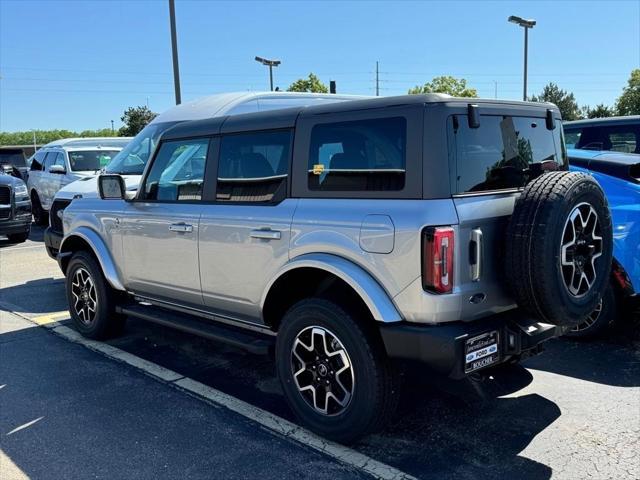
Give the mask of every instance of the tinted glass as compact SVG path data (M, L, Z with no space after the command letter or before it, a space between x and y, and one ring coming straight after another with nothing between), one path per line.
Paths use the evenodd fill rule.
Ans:
M604 125L598 126L585 126L581 127L581 133L577 142L575 148L593 150L606 150L630 153L640 153L640 125L629 124L627 125L614 125L608 126Z
M310 190L333 191L387 191L402 190L405 182L406 148L406 120L401 117L396 117L315 125L312 130L308 169L308 182Z
M206 138L202 140L183 140L163 143L155 159L145 183L144 198L148 200L173 201L192 201L201 200L205 165L209 142Z
M103 168L118 154L119 150L106 150L103 149L99 150L68 151L70 166L72 171L97 171Z
M106 173L114 173L126 175L142 175L144 169L148 161L151 157L157 145L160 135L179 122L163 122L161 123L152 123L148 125L135 136L120 153L115 156L105 169Z
M5 164L12 165L16 167L22 167L26 166L26 163L23 151L14 151L6 150L4 151L0 150L0 164Z
M576 148L576 146L579 142L581 135L581 129L569 129L565 128L564 130L566 146L568 148Z
M507 116L480 116L480 128L469 128L466 115L450 116L448 123L449 149L454 158L455 172L453 190L458 193L484 191L523 187L527 182L546 170L556 170L566 165L566 156L562 139L561 128L557 127L553 130L547 130L544 118L515 117Z
M46 152L37 152L34 156L31 162L31 167L29 168L33 171L36 171L43 170L43 163Z
M289 167L291 136L291 131L276 131L223 136L221 143L216 195L217 201L250 202L271 202L279 199L284 195Z

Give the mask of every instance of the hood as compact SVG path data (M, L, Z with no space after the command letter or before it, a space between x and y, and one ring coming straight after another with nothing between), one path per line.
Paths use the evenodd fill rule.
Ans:
M0 185L14 187L21 184L24 184L23 180L20 179L13 176L2 173L0 173Z
M78 195L82 195L82 198L98 198L98 188L97 181L98 175L90 175L79 179L67 185L58 191L55 196L55 199L67 199L71 200ZM139 184L142 177L139 175L127 175L121 177L124 179L126 187L128 191L137 190Z

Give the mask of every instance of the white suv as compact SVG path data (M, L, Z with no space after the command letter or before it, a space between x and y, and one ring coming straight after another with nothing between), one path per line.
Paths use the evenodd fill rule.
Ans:
M29 159L30 167L28 179L28 187L33 208L34 223L42 225L47 223L49 209L58 190L67 185L83 177L93 175L106 166L117 153L129 143L132 137L105 137L101 138L74 138L58 140L45 145Z

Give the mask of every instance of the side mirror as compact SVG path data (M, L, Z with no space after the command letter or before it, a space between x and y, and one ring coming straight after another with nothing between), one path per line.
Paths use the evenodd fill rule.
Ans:
M98 181L99 195L101 199L125 199L126 188L124 180L120 175L112 174L103 174L98 177Z
M64 166L60 165L53 165L49 167L49 173L58 174L66 174L66 170Z

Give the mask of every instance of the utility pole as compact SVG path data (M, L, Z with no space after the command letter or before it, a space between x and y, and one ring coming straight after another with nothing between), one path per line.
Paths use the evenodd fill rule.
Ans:
M34 153L37 149L36 136L35 130L32 131L33 135L33 139Z
M174 0L169 0L170 28L171 32L172 54L173 66L175 97L176 106L181 103L180 81L179 74L178 54L177 45L176 23L175 18L175 5Z
M114 131L114 120L111 120L111 126L112 136L115 132Z
M497 99L498 97L498 82L496 81L494 81L494 98Z
M376 61L376 96L379 96L379 61Z

